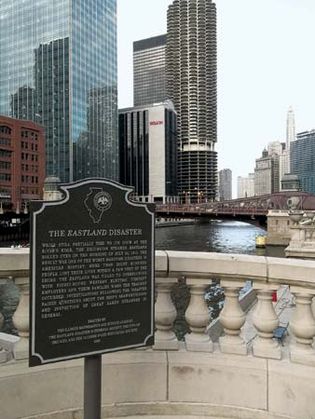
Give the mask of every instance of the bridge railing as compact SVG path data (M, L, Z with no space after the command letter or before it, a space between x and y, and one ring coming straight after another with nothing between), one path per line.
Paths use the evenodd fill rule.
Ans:
M268 207L258 206L253 207L251 206L237 206L217 204L160 204L156 206L156 212L160 214L175 213L181 214L185 213L200 214L206 214L210 215L215 214L221 215L219 214L256 215L267 215L268 211Z
M312 300L315 294L315 262L311 261L273 258L255 256L192 252L156 251L156 294L155 317L156 325L155 350L177 350L181 346L174 332L174 324L177 313L171 294L172 288L180 279L186 283L190 293L190 299L185 315L189 329L183 341L187 351L212 352L216 344L222 353L244 355L251 353L256 357L275 359L281 359L285 350L289 352L291 361L315 366L315 352L312 345L315 334L315 321L312 306ZM13 317L13 323L18 332L20 339L15 348L15 359L27 358L29 331L29 260L28 249L0 249L0 280L11 280L18 286L20 293L20 300ZM206 292L213 281L219 283L223 290L225 299L223 308L219 316L219 320L224 330L223 334L215 345L207 332L209 325L209 310L205 298ZM274 336L274 331L279 325L279 314L273 301L274 295L280 288L286 290L292 315L288 318L290 333L289 345L282 345ZM239 295L246 281L250 281L257 296L257 305L246 315L241 306ZM243 326L251 322L255 333L248 339Z

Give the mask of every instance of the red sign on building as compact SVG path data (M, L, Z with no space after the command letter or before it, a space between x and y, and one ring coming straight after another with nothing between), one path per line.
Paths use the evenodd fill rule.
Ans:
M150 126L163 125L163 121L159 120L153 120L155 121L150 121Z

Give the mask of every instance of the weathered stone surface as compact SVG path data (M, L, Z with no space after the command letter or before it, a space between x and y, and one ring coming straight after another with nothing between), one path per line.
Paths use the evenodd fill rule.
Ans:
M302 286L307 284L311 288L315 287L315 277L314 273L315 269L315 261L299 260L291 259L275 258L267 257L268 271L269 282L277 282L284 283L288 285L297 285L301 284Z
M169 398L171 402L198 402L222 405L230 405L261 409L267 409L266 387L267 385L267 365L265 360L256 359L250 356L246 357L234 355L191 353L180 352L175 354L169 354Z
M288 359L281 362L273 361L269 361L269 385L268 389L269 407L270 411L276 413L299 419L315 418L315 407L314 400L315 388L314 369L307 366L297 365L293 365Z
M166 352L146 351L127 351L114 354L109 354L103 357L103 403L136 402L167 401L167 371Z
M155 254L155 270L157 274L162 276L167 274L168 262L168 257L166 252L162 251L156 251Z
M167 251L169 259L169 272L172 273L181 272L188 275L194 273L202 274L206 274L212 277L216 277L223 276L227 278L233 277L235 280L238 278L247 280L256 278L264 281L267 277L266 263L264 258L256 256L225 254L198 252L183 252Z

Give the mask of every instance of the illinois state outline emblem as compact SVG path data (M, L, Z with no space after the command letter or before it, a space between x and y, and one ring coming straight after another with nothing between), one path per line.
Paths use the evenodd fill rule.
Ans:
M100 223L102 219L103 214L111 208L112 204L112 198L110 194L101 188L96 188L92 187L84 200L84 204L92 221L96 224Z

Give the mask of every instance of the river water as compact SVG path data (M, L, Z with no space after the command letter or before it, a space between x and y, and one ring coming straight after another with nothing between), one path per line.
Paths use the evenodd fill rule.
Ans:
M284 257L284 247L272 246L262 249L256 249L255 242L256 235L266 235L266 231L260 228L250 224L234 221L221 221L213 220L208 223L167 227L161 227L156 229L156 249L161 250L195 251L210 252L250 254L264 256Z
M284 257L284 247L271 247L264 249L256 249L255 244L255 239L257 235L266 234L264 230L250 224L232 221L210 221L212 222L201 224L185 225L169 227L161 227L156 229L156 250L163 250L194 251L210 252L250 254L266 256ZM3 313L5 320L2 331L10 333L14 332L12 321L12 315L15 311L18 300L18 289L11 283L0 286L0 313Z

